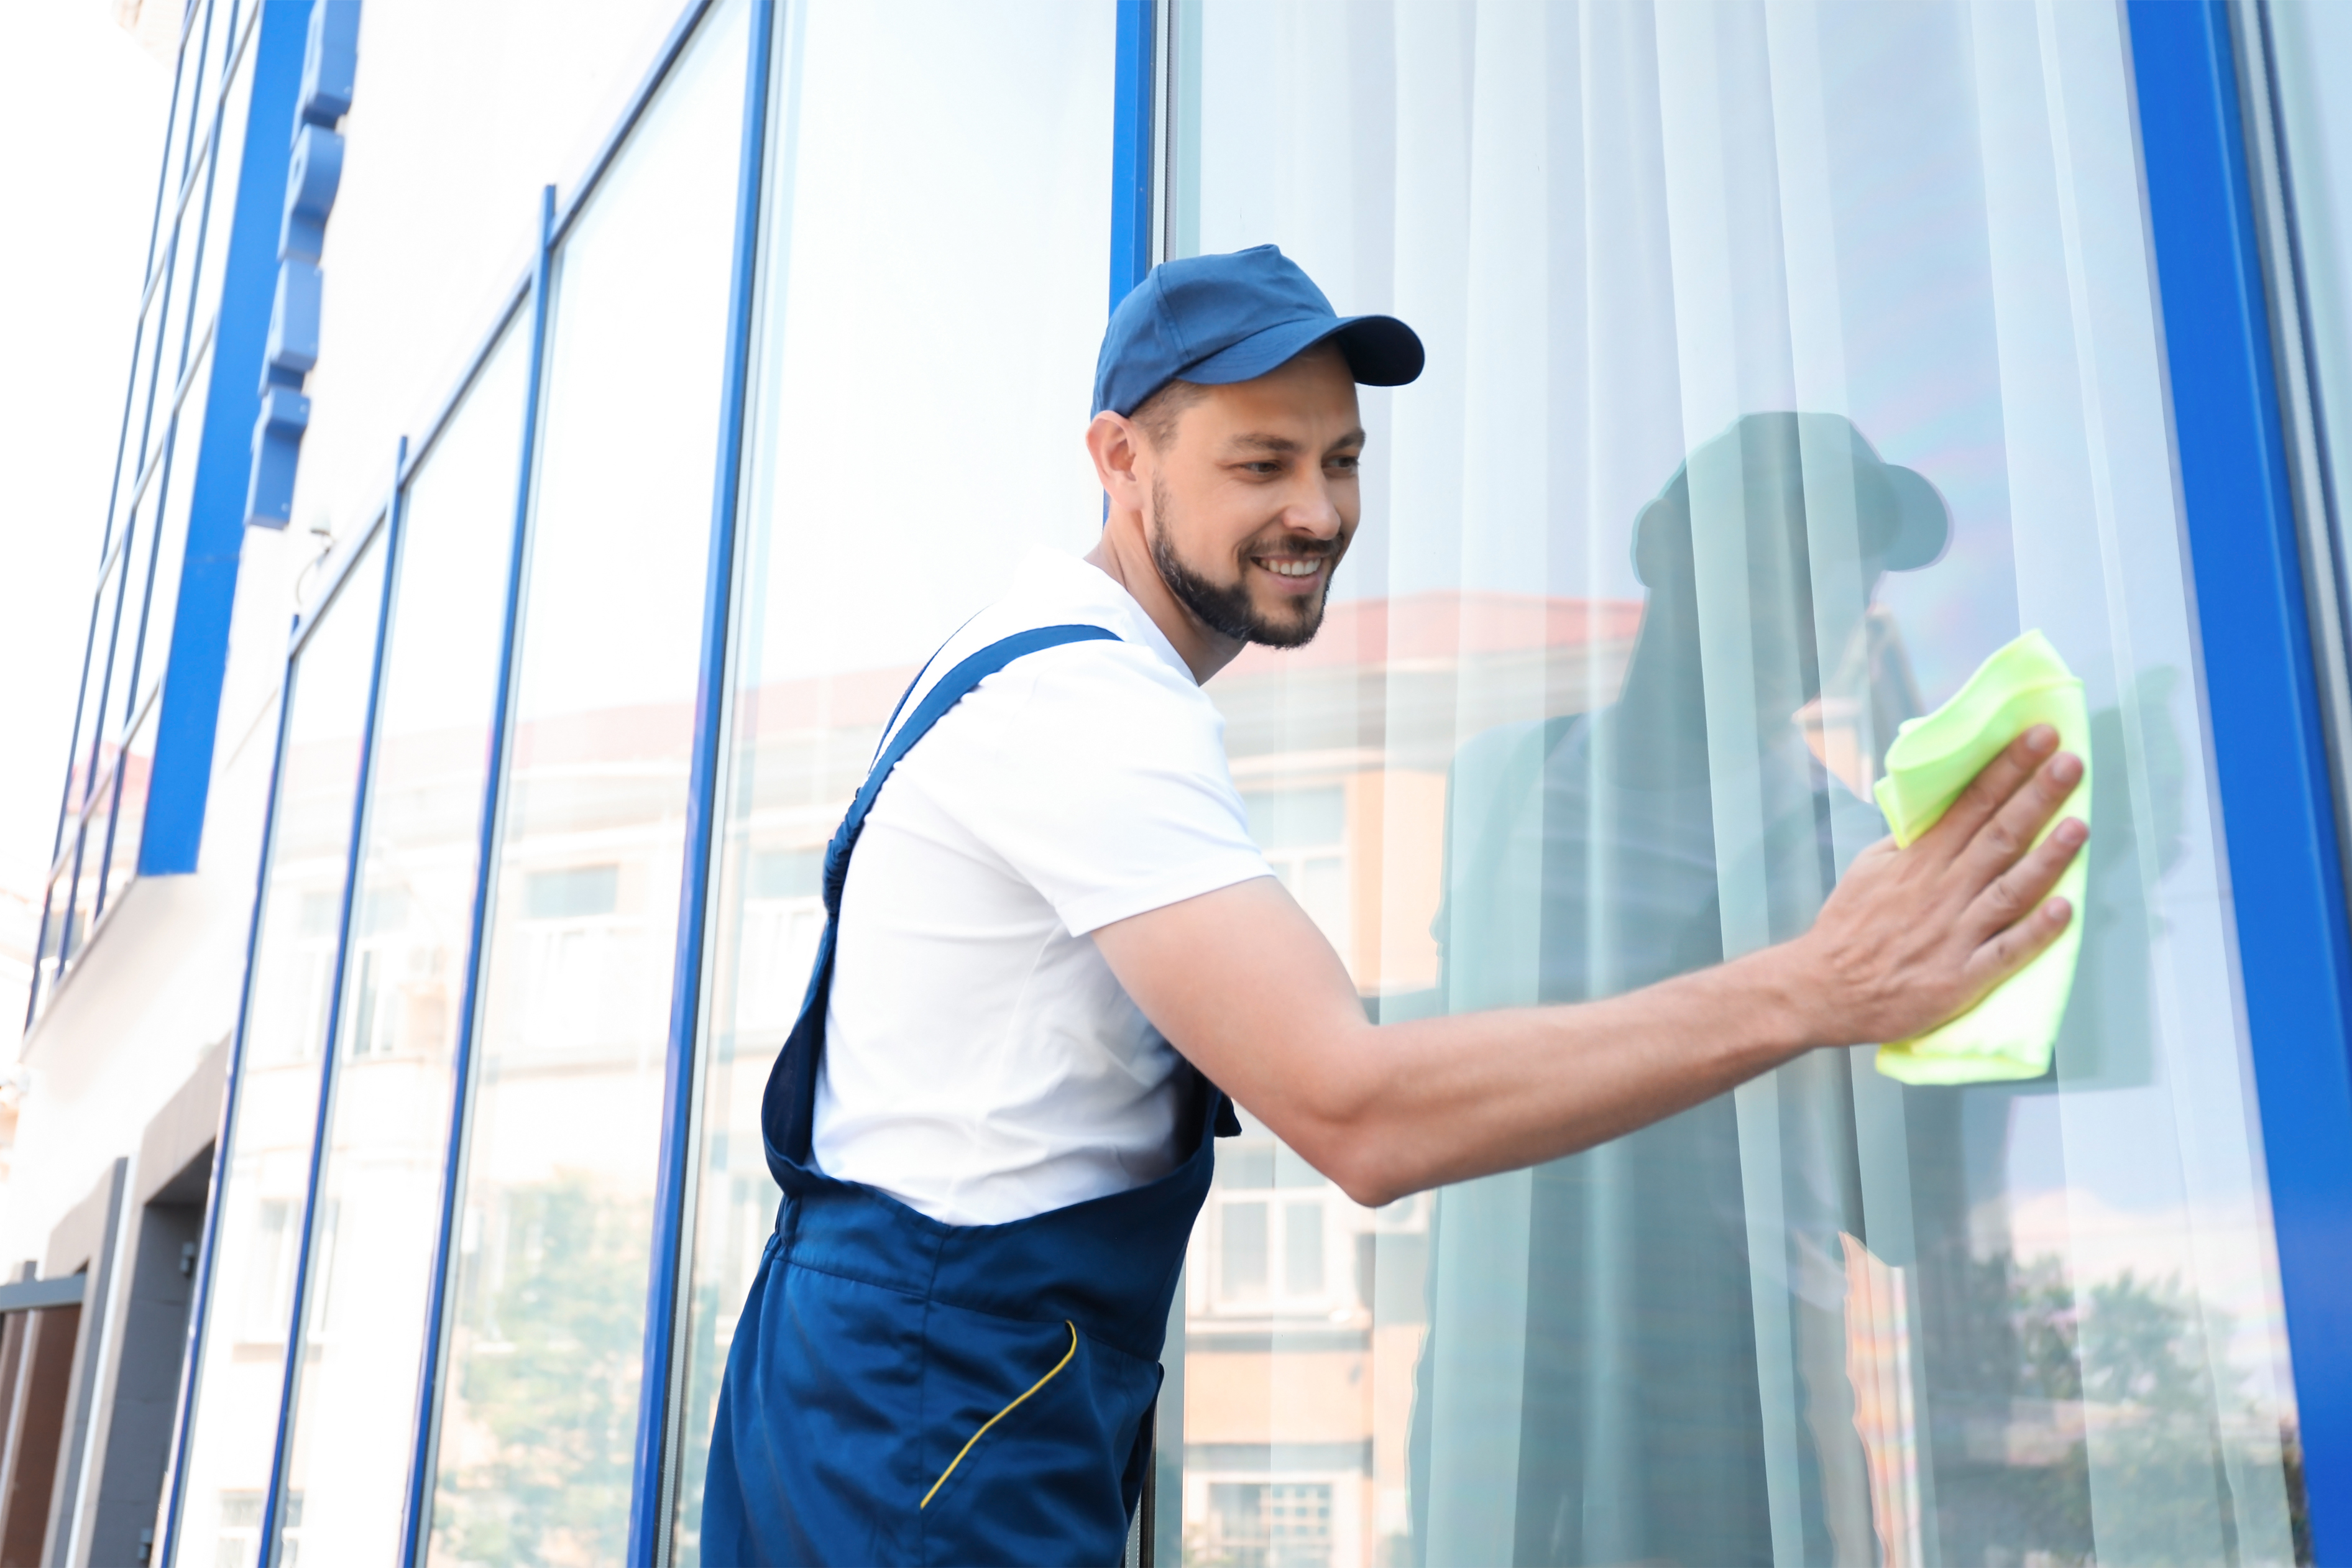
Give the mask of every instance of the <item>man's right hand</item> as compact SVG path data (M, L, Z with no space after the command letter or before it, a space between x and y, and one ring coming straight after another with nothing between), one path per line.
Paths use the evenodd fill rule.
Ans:
M2087 826L2071 816L2035 843L2083 777L2082 760L2057 748L2058 737L2047 725L2023 733L1982 770L1943 817L1906 849L1885 840L1860 853L1824 904L1811 932L1782 948L1801 983L1798 999L1810 1045L1852 1045L1908 1039L1967 1010L2056 940L2074 913L2053 891L2087 838Z

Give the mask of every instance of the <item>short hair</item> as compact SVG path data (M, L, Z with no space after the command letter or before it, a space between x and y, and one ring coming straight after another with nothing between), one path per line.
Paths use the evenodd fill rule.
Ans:
M1165 451L1171 445L1181 413L1207 396L1207 386L1178 379L1168 382L1145 399L1129 417L1142 429L1154 448Z

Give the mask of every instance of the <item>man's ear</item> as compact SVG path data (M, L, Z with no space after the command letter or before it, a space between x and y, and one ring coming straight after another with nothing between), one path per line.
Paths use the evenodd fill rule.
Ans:
M1142 444L1141 434L1129 420L1113 412L1106 411L1096 415L1087 431L1086 442L1100 483L1114 507L1140 511L1143 507L1145 482L1138 471Z

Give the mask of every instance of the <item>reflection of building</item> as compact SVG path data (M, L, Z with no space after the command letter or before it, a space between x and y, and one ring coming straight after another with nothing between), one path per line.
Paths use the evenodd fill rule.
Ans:
M2303 632L2298 550L2325 565L2329 365L2345 340L2323 191L2287 208L2273 137L2336 137L2295 83L2347 50L2261 46L2334 25L2299 0L2208 8L1370 6L1332 51L1321 11L1231 5L603 0L552 27L457 4L129 6L181 75L119 472L89 477L97 573L64 808L27 949L39 990L0 1114L17 1133L0 1239L0 1563L690 1563L717 1364L775 1212L757 1103L821 931L820 855L906 678L1027 544L1082 545L1098 502L1067 454L1101 318L1105 226L1121 287L1154 253L1280 238L1344 299L1424 322L1433 372L1411 392L1367 397L1369 523L1343 584L1419 584L1338 605L1309 648L1248 654L1213 685L1255 837L1385 1019L1462 1005L1460 954L1477 947L1481 1002L1580 995L1629 924L1600 844L1641 789L1544 791L1550 751L1593 739L1647 626L1636 518L1694 445L1746 415L1834 406L1952 494L1954 547L1850 636L1862 599L1805 606L1852 549L1834 468L1791 493L1809 564L1696 550L1688 631L1705 669L1656 704L1660 731L1722 775L1673 800L1637 894L1669 883L1684 967L1811 916L1778 852L1854 830L1887 729L2016 629L2047 625L2101 686L2090 952L2051 1081L1925 1095L1822 1055L1685 1125L1709 1200L1622 1176L1674 1141L1360 1210L1256 1127L1223 1149L1171 1343L1147 1561L1272 1567L1645 1561L1733 1489L1756 1562L2280 1561L2347 1509L2338 1306L2274 1281L2334 1277L2320 1221L2352 1124L2322 1066L2343 1056L2322 706L2278 703L2337 678L2326 592ZM1625 1265L1677 1223L1730 1237L1725 1297ZM1672 1379L1630 1380L1617 1345L1722 1385L1739 1421L1643 1422ZM1468 832L1498 897L1436 933ZM2187 176L2210 165L2279 212L2273 244ZM1740 662L1763 643L1810 648L1818 692ZM1767 752L1805 788L1773 800L1740 769ZM2213 256L2263 262L2273 320ZM2284 429L2294 481L2231 431ZM2249 94L2243 120L2197 95L2223 81ZM2308 1437L2294 1491L2279 1433Z

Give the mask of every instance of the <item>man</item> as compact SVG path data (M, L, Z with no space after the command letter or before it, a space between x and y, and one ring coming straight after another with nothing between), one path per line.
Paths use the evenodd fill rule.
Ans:
M1356 384L1409 383L1422 368L1420 340L1393 318L1339 318L1297 266L1270 246L1161 266L1112 315L1086 439L1110 503L1101 541L1084 561L1033 557L1008 595L949 640L911 688L826 859L827 925L806 1003L769 1083L762 1134L785 1200L731 1347L709 1466L701 1549L706 1563L1109 1563L1139 1492L1167 1311L1230 1095L1360 1204L1559 1157L1699 1103L1813 1048L1905 1037L1961 1011L2051 942L2070 913L2048 894L2085 834L2070 821L2029 849L2081 775L2045 729L2021 736L1918 844L1864 852L1802 936L1751 956L1602 1000L1370 1025L1340 960L1252 846L1203 683L1252 642L1293 647L1311 639L1360 512Z

